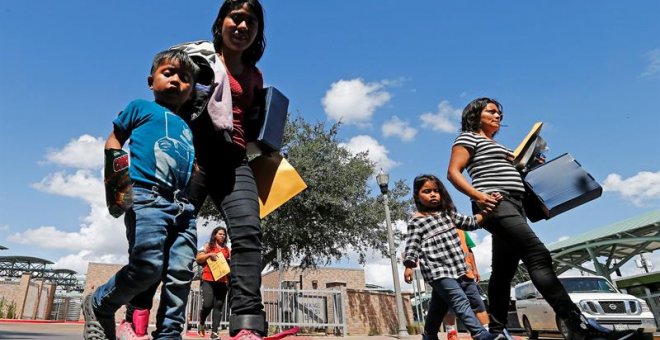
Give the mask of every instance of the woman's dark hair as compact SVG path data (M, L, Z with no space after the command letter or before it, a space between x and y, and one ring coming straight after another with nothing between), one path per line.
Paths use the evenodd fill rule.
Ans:
M266 46L266 42L264 34L264 13L263 8L258 0L225 0L220 9L212 28L213 40L213 44L216 52L220 52L223 45L222 36L222 27L225 17L232 11L241 8L245 3L255 15L258 21L258 31L254 41L251 46L243 52L241 60L246 64L254 67L262 56Z
M227 240L227 232L226 228L220 226L215 228L214 228L211 234L210 238L209 243L208 242L209 247L214 247L216 243L215 237L216 235L219 231L223 231L225 235L225 238L223 244L221 244L222 247L226 246Z
M417 210L421 212L436 211L444 211L448 212L457 210L448 192L442 182L436 176L429 174L424 174L416 177L413 182L413 197ZM440 203L439 207L435 208L428 207L422 204L419 198L419 192L423 186L427 181L435 182L438 187L439 192L440 196Z
M473 100L465 107L462 114L461 129L462 132L478 132L481 128L481 113L486 107L490 103L495 104L500 112L500 120L504 119L503 118L503 110L502 106L499 102L494 99L486 97L482 97Z

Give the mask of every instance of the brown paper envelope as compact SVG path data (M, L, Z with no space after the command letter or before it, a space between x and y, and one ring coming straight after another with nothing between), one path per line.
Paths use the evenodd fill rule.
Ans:
M206 264L208 264L214 279L217 281L219 279L230 273L230 268L224 256L220 252L217 255L217 260L208 259Z
M514 164L518 163L529 147L535 136L539 134L543 124L542 122L536 122L528 133L516 149L515 149L513 154L514 158Z
M256 181L260 204L260 218L263 218L283 204L304 190L307 186L296 170L290 164L287 160L281 157L262 155L250 161L250 165L253 171Z

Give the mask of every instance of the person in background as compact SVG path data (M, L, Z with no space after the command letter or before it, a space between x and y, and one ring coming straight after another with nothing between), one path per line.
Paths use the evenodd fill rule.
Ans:
M199 265L203 265L201 280L202 302L198 330L198 335L202 337L205 336L205 320L212 311L211 339L219 339L218 330L228 289L228 276L226 275L219 278L214 277L207 262L209 260L217 260L218 256L223 256L229 264L230 254L230 249L227 245L227 240L226 229L223 227L217 227L212 230L209 242L204 245L197 255L196 260Z

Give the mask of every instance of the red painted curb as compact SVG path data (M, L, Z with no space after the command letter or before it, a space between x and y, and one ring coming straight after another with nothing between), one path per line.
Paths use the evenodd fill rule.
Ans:
M73 321L51 320L36 320L16 319L0 319L0 323L27 323L42 324L47 323L52 324L56 323L67 324L82 324L85 322L81 321Z

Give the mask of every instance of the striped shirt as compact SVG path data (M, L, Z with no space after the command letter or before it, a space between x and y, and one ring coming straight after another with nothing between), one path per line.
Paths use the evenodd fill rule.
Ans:
M485 193L496 192L500 192L512 194L517 193L517 194L524 193L525 189L520 174L514 167L512 163L513 155L513 151L483 136L469 132L463 132L458 136L454 142L454 146L462 146L468 149L472 154L466 168L469 175L472 179L472 185L475 189Z
M462 249L460 239L456 228L467 230L474 230L479 227L474 217L461 214L457 212L440 212L432 215L413 217L408 223L404 256L404 266L412 268L416 267L418 258L421 268L421 272L425 281L429 283L440 278L458 278L466 274L467 270L465 259L465 254Z

